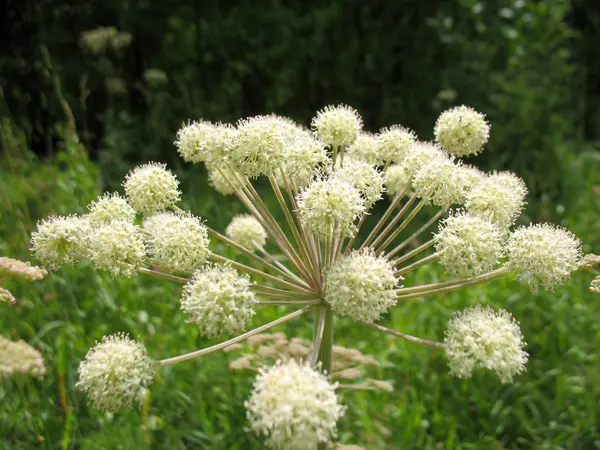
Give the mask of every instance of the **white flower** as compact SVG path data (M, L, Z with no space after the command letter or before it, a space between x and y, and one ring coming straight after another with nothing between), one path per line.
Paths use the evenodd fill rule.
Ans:
M490 126L485 119L484 115L466 106L459 106L446 111L441 114L438 119L435 128L436 141L447 151L451 154L460 157L472 155L476 154L482 151L484 145L489 139Z
M177 139L175 142L178 152L185 161L194 163L205 162L208 164L219 164L227 159L232 143L233 138L236 132L234 128L229 125L217 125L204 121L197 121L183 125L177 134Z
M345 409L339 402L335 392L337 385L330 383L324 374L291 360L285 363L279 362L267 369L260 369L251 396L245 404L252 429L266 438L266 445L270 448L284 450L317 450L319 443L328 443L337 436L337 422L343 416Z
M389 196L394 197L399 194L405 191L405 189L411 185L411 179L406 169L403 165L399 164L391 164L387 169L385 173L385 186L387 190Z
M386 162L380 148L377 136L366 132L361 132L351 146L349 146L347 150L347 155L353 159L360 160L375 165L382 165Z
M109 271L113 275L130 277L135 273L137 269L143 265L145 258L145 246L139 228L131 223L120 220L116 220L108 224L96 228L90 238L90 258L97 268Z
M419 168L414 175L412 185L415 192L422 199L425 204L429 204L441 207L448 207L453 204L460 204L464 202L467 189L467 180L454 162L445 158L434 158Z
M357 189L362 195L365 201L366 208L370 209L376 202L382 198L383 186L384 181L383 176L379 170L369 163L362 161L348 158L344 163L343 167L339 167L334 171L333 176L349 183Z
M483 368L496 372L502 383L512 382L514 376L523 372L529 355L522 349L526 346L518 324L507 311L501 310L497 312L488 307L477 306L455 314L449 322L445 340L447 347L446 352L451 373L460 378L470 378L474 369Z
M151 214L168 208L174 205L180 200L180 192L178 189L179 182L175 176L167 169L165 164L155 163L149 163L137 167L128 174L123 184L129 202L136 212L143 214Z
M266 245L267 234L264 228L256 218L250 215L240 215L233 218L225 231L226 234L231 240L245 248L251 250L258 248L262 248Z
M245 331L250 320L255 313L254 308L256 301L254 293L250 289L251 283L247 276L238 274L235 270L228 266L207 266L206 268L195 273L192 281L185 286L181 302L181 309L189 315L188 322L197 324L200 328L201 335L210 338L222 337L227 334L233 334Z
M311 124L314 132L320 140L331 147L342 147L351 145L356 139L363 125L362 119L356 110L348 106L342 105L336 106L327 106L317 113L316 117L313 118Z
M410 148L416 141L417 138L414 132L398 125L394 125L390 127L382 129L377 137L379 150L378 152L381 156L382 160L386 162L391 161L397 163L401 163L404 159Z
M210 253L208 233L206 227L201 223L200 219L190 214L177 214L170 212L156 213L143 221L143 228L148 234L146 241L152 263L167 271L193 272L205 263Z
M435 145L427 142L417 142L408 148L404 160L400 163L410 178L412 179L415 174L423 167L431 163L432 161L442 159L447 160L448 156L442 149Z
M383 313L397 302L395 290L399 281L394 275L394 269L390 261L384 257L378 257L368 251L355 251L348 255L340 257L327 272L325 282L325 300L335 313L357 320L370 322L377 321Z
M99 410L114 413L125 407L129 407L134 403L141 404L146 397L148 386L153 382L154 370L152 361L148 356L144 346L130 339L123 333L110 336L106 336L89 351L79 367L79 380L76 386L80 390L86 393Z
M34 348L26 342L22 340L14 342L4 337L0 336L0 378L18 374L41 376L46 374L43 356Z
M92 226L97 226L108 223L114 220L123 220L129 222L133 222L135 219L135 210L128 204L126 199L122 197L117 193L106 193L91 203L89 207L90 211L87 216Z
M509 266L516 274L519 280L532 287L539 284L545 289L551 290L555 286L563 283L570 277L571 273L578 269L582 255L580 240L567 230L548 224L537 224L519 228L510 236L506 246L507 254L509 261Z

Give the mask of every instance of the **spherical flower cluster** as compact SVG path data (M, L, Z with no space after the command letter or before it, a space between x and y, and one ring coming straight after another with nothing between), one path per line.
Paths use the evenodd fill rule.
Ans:
M391 161L397 163L401 163L406 156L411 146L415 143L417 138L414 132L398 125L394 125L390 127L382 129L377 137L380 157L386 162Z
M128 204L126 199L122 197L117 193L107 193L91 203L89 207L89 212L87 216L92 226L97 226L108 223L114 220L123 220L129 222L133 222L135 219L135 210Z
M101 411L114 413L125 407L129 407L134 403L141 404L146 397L148 386L152 383L154 375L153 362L149 357L144 346L132 340L126 334L118 334L110 336L106 336L90 350L78 368L79 380L75 387L87 394L96 407Z
M4 279L7 278L18 278L32 280L39 280L43 278L47 275L47 271L37 266L33 266L28 262L18 260L6 257L0 257L0 278Z
M391 164L387 169L385 173L385 186L389 195L393 197L405 191L405 189L411 185L411 179L404 166L400 164Z
M336 106L328 106L318 112L311 122L312 129L320 140L327 145L331 147L342 147L351 145L356 139L363 126L362 119L356 110L348 106L342 105Z
M433 144L426 142L417 142L411 146L410 146L403 161L400 163L408 175L411 179L420 169L435 160L442 159L446 160L448 157L446 153L439 147Z
M328 443L337 436L337 422L343 416L345 409L339 402L335 392L336 384L331 384L324 374L294 360L283 363L279 362L267 369L261 369L255 382L252 394L245 404L249 421L253 430L266 437L266 445L270 448L284 450L316 450L320 443Z
M231 160L236 171L248 177L257 177L261 175L270 175L273 171L281 166L287 154L289 140L295 136L296 131L290 124L272 116L258 116L243 120L238 123L238 132L233 141L231 152Z
M486 177L471 189L466 198L465 205L468 211L476 214L485 216L502 228L507 229L515 222L525 205L525 200L527 193L527 188L523 181L515 175L509 172L501 172L499 173L494 173Z
M460 204L464 202L467 189L467 185L466 180L462 173L454 162L446 158L434 158L427 164L422 165L414 175L412 185L415 192L422 200L425 204L429 204L441 207L448 207L453 204Z
M520 227L509 237L506 247L509 266L516 274L518 279L533 288L539 284L545 289L551 290L554 286L564 283L570 276L572 272L578 269L581 257L581 241L567 230L548 224L537 224L526 227Z
M435 236L435 248L440 262L444 267L447 273L463 277L477 276L491 270L498 264L503 252L503 244L502 233L495 224L483 218L461 212L450 216L441 223L439 232Z
M37 227L37 231L32 234L31 239L31 250L35 258L46 268L50 270L54 270L64 264L73 264L81 261L87 257L91 228L88 218L77 216L58 217L53 216L45 220L41 221Z
M200 335L210 338L221 337L229 333L240 333L246 330L248 323L255 313L254 308L256 301L254 293L250 289L251 283L247 276L239 275L235 270L228 266L209 266L205 269L197 271L194 275L193 280L185 286L181 302L181 309L189 315L188 321L197 324L200 328Z
M234 188L240 184L237 179L239 176L239 174L233 174L228 168L212 169L212 168L208 170L209 184L218 192L223 195L230 195L236 193Z
M461 164L456 166L461 176L466 187L467 192L472 190L473 188L486 179L486 174L477 168L473 166L469 165L463 165Z
M206 228L201 222L199 218L189 214L178 214L171 212L162 212L148 217L143 223L143 228L147 233L146 238L147 250L153 264L167 271L192 272L204 264L210 254L208 233Z
M334 173L335 177L347 182L356 188L362 195L365 201L365 205L368 210L373 206L373 204L382 198L383 187L384 179L382 173L375 167L369 163L359 160L349 159L344 162L343 167L338 168Z
M0 378L18 374L37 376L45 375L46 371L43 357L40 353L26 342L22 340L15 342L0 336Z
M377 321L387 310L396 303L396 295L395 290L399 281L394 275L394 268L390 261L383 257L378 257L367 251L355 251L337 260L327 273L325 281L325 301L335 313L357 320L369 322Z
M443 112L439 117L435 126L435 133L436 141L449 153L459 157L473 155L481 152L484 145L489 139L490 126L485 119L484 115L466 106L460 106Z
M235 129L228 125L217 125L204 121L196 121L185 125L178 131L175 143L178 152L185 161L193 163L205 162L209 164L217 164L225 160L228 155L228 151L232 143L232 139L235 134Z
M231 240L245 248L251 250L264 247L266 243L267 234L264 228L256 218L250 215L240 215L233 218L232 220L225 230L226 234Z
M376 165L382 165L385 163L384 156L381 152L377 137L371 133L363 132L358 135L358 136L352 145L349 146L347 150L347 155L354 159L361 160L368 163Z
M474 369L483 368L496 372L502 383L512 382L514 376L524 371L529 356L523 349L526 345L524 341L518 324L510 314L502 310L497 312L488 307L477 306L455 314L449 322L445 338L447 356L451 373L460 378L470 378Z
M116 220L109 224L103 225L95 229L90 238L90 258L97 268L109 271L113 275L130 277L135 273L137 269L143 265L145 258L145 246L139 228L131 223L120 220Z
M323 143L313 137L308 131L303 130L295 135L289 144L289 153L283 162L282 169L288 179L288 183L293 183L297 186L303 187L306 186L314 175L318 167L324 165L329 161L326 150ZM281 172L278 170L274 172L280 186L286 186L285 181L281 175Z
M123 184L129 202L136 212L143 214L151 214L168 208L172 206L180 200L180 192L178 189L179 182L175 176L167 169L165 164L155 163L149 163L137 167L128 174Z
M365 212L365 203L359 191L348 182L334 178L313 181L300 195L298 199L298 208L301 221L308 230L325 237L334 230L338 231L344 236L351 236L355 229L354 222L361 213Z

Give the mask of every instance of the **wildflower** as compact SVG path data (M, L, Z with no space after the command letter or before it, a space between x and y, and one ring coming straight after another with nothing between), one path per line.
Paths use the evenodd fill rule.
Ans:
M256 218L250 215L240 215L233 218L233 219L227 227L225 231L226 235L233 241L241 246L251 250L264 247L266 243L267 234L264 228Z
M440 230L435 236L435 249L440 258L440 262L444 267L447 273L464 277L476 276L489 271L497 265L503 253L503 242L501 232L496 225L486 219L471 215L465 212L460 212L450 216L441 223Z
M201 222L199 218L188 213L178 214L171 212L161 212L144 219L143 228L147 233L146 242L152 263L167 271L193 272L205 263L210 254L208 233L206 228Z
M447 159L447 154L439 147L433 144L425 142L417 142L409 147L405 157L401 164L404 169L411 179L420 169L435 160L442 159Z
M0 378L19 374L37 376L42 376L46 374L44 360L41 354L29 344L22 340L14 342L4 337L0 336Z
M18 278L32 280L39 280L43 278L47 275L47 271L37 266L32 266L30 263L6 257L0 257L0 278Z
M235 270L228 266L210 266L195 273L192 281L185 286L181 302L181 309L189 315L188 322L197 324L200 328L201 335L210 338L222 337L228 333L239 333L244 331L255 313L254 308L256 301L254 293L250 289L251 283L247 276L238 274Z
M357 320L369 322L377 321L384 312L396 303L396 294L394 290L397 286L398 281L394 275L394 270L390 261L383 257L378 257L367 251L355 251L337 260L327 273L325 281L325 301L335 313Z
M108 224L98 227L93 233L90 239L90 258L96 267L108 271L115 276L119 275L129 277L133 275L139 267L143 265L145 257L145 246L139 228L131 223L120 220L116 220Z
M228 125L218 125L205 121L200 120L186 124L178 131L175 143L178 152L183 159L188 162L195 163L204 162L210 165L222 164L227 158L236 132L234 128Z
M137 167L127 175L124 184L125 192L129 202L136 212L143 214L151 214L168 208L174 205L180 200L180 192L178 189L179 182L175 176L167 169L165 164L155 163L149 163Z
M92 226L97 226L108 223L114 220L122 220L133 223L136 214L133 208L128 204L126 199L122 197L117 193L106 193L91 203L89 207L90 211L87 216Z
M600 275L595 278L592 281L590 285L590 291L594 293L600 293Z
M378 145L378 152L381 156L382 160L386 162L391 161L397 163L401 163L404 159L410 148L416 141L417 138L414 132L398 125L394 125L390 127L382 129L377 137Z
M330 383L325 375L309 367L292 360L284 363L280 362L267 369L260 369L251 396L245 404L252 429L257 433L265 436L267 446L274 449L297 450L316 450L319 444L329 442L337 436L337 421L343 416L345 409L339 402L335 392L336 383Z
M399 164L391 164L387 169L385 173L385 186L389 195L393 197L405 191L406 188L411 185L411 180L409 175L406 169L403 165Z
M465 177L456 164L450 160L445 158L434 158L428 163L421 166L414 175L412 185L415 192L422 199L425 204L430 204L441 207L448 207L453 204L460 204L464 202L467 189L467 185Z
M288 178L288 182L300 187L305 187L316 173L318 168L326 164L329 160L323 143L314 137L307 131L301 130L288 142L288 155L283 162L282 169ZM281 171L277 170L275 175L279 185L285 187L285 183L281 175Z
M0 287L0 303L4 302L5 303L15 304L16 300L14 296L11 292L4 288Z
M385 164L384 156L381 152L381 147L380 147L376 136L370 133L362 132L358 136L354 142L347 148L347 155L354 159L360 160L375 165L381 165Z
M356 140L363 125L362 119L356 110L348 106L342 105L336 106L327 106L317 113L316 117L314 117L311 123L313 130L319 139L327 145L333 148L349 146Z
M225 167L217 169L209 166L208 171L209 183L216 191L223 195L229 195L234 194L236 190L235 188L240 186L238 179L240 175Z
M333 176L339 179L347 182L356 188L361 194L365 201L365 208L370 209L382 196L384 179L382 174L371 164L360 160L348 159L342 167L336 169Z
M72 264L80 262L86 258L88 254L89 236L91 231L91 227L88 218L77 216L68 216L62 217L52 216L38 223L37 231L32 234L31 241L31 250L34 256L46 269L54 270L64 264Z
M460 157L473 155L481 152L484 145L489 139L490 126L485 119L485 116L466 106L460 106L443 112L439 117L435 126L435 133L436 141L450 154Z
M548 224L537 224L519 228L509 237L506 247L510 267L520 281L532 287L539 284L545 289L551 290L555 286L563 283L570 277L571 273L579 268L581 256L581 241L567 230Z
M298 206L300 219L306 228L310 231L325 237L334 230L338 231L344 236L351 236L355 229L353 222L365 211L365 203L359 191L348 182L334 178L314 180L300 195L298 199Z
M134 403L142 404L147 394L147 389L153 380L154 370L152 361L148 356L144 346L132 340L125 334L115 334L117 335L106 336L90 350L78 368L79 380L75 387L87 394L90 399L100 411L114 413L125 407L129 407Z
M496 372L502 383L512 382L514 376L524 371L528 355L523 349L527 345L524 341L518 324L510 314L502 310L497 312L489 307L477 306L454 314L448 325L445 340L447 347L446 352L451 373L460 378L470 378L474 369L483 368Z

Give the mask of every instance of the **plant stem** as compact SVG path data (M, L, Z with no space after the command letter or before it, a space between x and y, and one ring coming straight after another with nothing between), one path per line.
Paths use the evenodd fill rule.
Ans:
M317 314L316 325L314 333L313 342L313 347L309 356L308 360L308 364L311 368L315 368L317 361L318 354L319 354L324 334L325 323L327 308L325 305L321 305L319 309Z
M324 323L323 334L319 348L317 359L317 363L321 362L321 371L325 373L330 374L332 370L333 357L332 353L333 345L333 313L329 307L325 307L324 316ZM315 336L318 330L318 320L315 326Z
M426 340L393 330L374 323L364 322L366 321L361 321L361 323L391 335L413 342L433 347L440 348L446 348L446 345L442 343L431 341Z
M414 270L424 265L439 259L439 255L436 253L428 256L416 262L397 271L393 274L397 277L398 276Z
M182 284L186 284L192 281L191 279L176 276L168 274L163 273L159 271L152 269L140 268L137 270L141 273L177 282Z
M277 300L269 301L258 301L256 304L259 306L293 306L293 305L297 306L316 305L322 302L316 298L312 300L285 300L281 301Z
M386 255L389 259L396 254L405 247L413 241L420 235L436 221L446 212L448 208L443 208L434 215L431 219L408 238L396 247Z

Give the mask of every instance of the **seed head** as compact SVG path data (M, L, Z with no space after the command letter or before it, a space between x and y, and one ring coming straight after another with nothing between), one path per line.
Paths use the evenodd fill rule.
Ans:
M344 236L351 236L355 229L354 222L365 209L365 203L359 191L348 182L335 178L315 180L299 195L298 204L300 219L308 230L325 237L333 230L338 230Z
M496 372L502 383L511 383L514 376L523 372L529 355L522 349L527 345L524 341L518 324L508 312L501 310L497 312L489 307L476 306L455 314L450 321L446 333L445 342L448 346L446 352L451 373L460 378L470 378L474 369L483 368Z
M114 413L125 407L130 407L134 403L141 404L146 397L148 386L153 382L154 370L152 361L148 356L144 346L132 340L124 333L104 337L101 342L89 350L85 358L81 363L78 370L79 380L75 387L87 394L89 398L99 410Z
M390 261L383 257L378 257L367 251L355 251L350 254L339 258L328 271L325 282L325 300L335 313L357 320L371 322L379 320L380 316L396 303L396 294L394 290L397 286L398 282L394 275L394 270Z
M94 230L90 239L90 258L97 268L105 270L116 276L121 276L130 277L135 273L137 269L143 265L145 258L145 246L139 228L131 223L120 220L116 220L109 224L103 225Z
M254 293L250 289L251 283L248 277L239 274L229 266L207 266L206 268L195 273L192 281L185 286L181 302L181 309L189 315L188 322L197 324L200 328L201 335L210 338L222 337L227 334L241 333L246 330L248 323L255 313L254 308L256 301Z
M250 215L240 215L233 218L233 219L227 227L225 231L227 236L236 243L247 249L252 250L259 248L263 248L266 244L267 234L264 228L256 218Z
M168 208L174 205L180 200L180 192L178 189L179 182L175 176L167 169L165 164L155 163L152 162L147 164L139 166L129 173L123 183L126 195L131 205L137 213L149 215Z
M171 212L161 212L144 219L143 228L148 234L146 238L147 249L152 263L167 271L186 272L192 272L202 266L210 255L208 233L206 228L198 218L189 213L179 214Z
M467 210L472 213L486 217L494 222L501 228L506 229L513 225L520 214L525 205L525 200L527 193L527 187L521 179L512 173L508 172L501 172L489 175L471 189L467 195L465 205Z
M353 143L353 144L348 147L347 154L350 157L354 159L359 160L375 165L381 165L385 164L385 160L378 142L377 136L366 132L361 132Z
M379 150L378 152L385 162L392 161L396 163L400 163L404 160L410 148L416 141L417 137L414 132L398 125L394 125L390 127L382 129L377 137Z
M21 340L14 342L0 335L0 378L7 377L19 374L37 376L42 376L46 374L43 356L25 341Z
M109 223L114 220L122 220L133 223L135 219L135 210L128 204L126 199L122 197L117 193L107 193L93 201L89 206L90 213L87 216L92 226L97 226Z
M384 178L381 172L375 167L369 163L351 158L348 158L342 167L336 169L333 176L347 182L356 188L360 192L364 199L366 208L370 209L376 202L382 198Z
M311 124L313 130L317 136L322 142L331 147L343 147L353 144L362 128L363 124L362 119L356 110L348 106L342 105L336 106L327 106L317 113L316 117L313 118Z
M464 212L460 212L450 216L441 223L439 232L435 236L435 249L440 258L440 262L444 267L447 273L461 277L467 277L479 275L491 270L498 264L503 252L503 244L502 233L496 225L486 219Z
M551 290L556 286L563 283L570 277L571 273L578 269L582 254L580 240L567 230L548 224L537 224L519 228L509 237L506 247L510 267L516 274L519 280L533 288L540 284L544 289Z
M433 158L430 162L421 166L414 175L412 185L417 195L420 196L425 204L441 207L448 207L453 204L460 204L464 202L467 189L467 181L455 163L449 159L445 158Z
M345 409L339 402L335 392L338 383L330 383L325 375L293 360L284 363L279 362L267 369L260 369L251 396L245 404L251 427L258 434L264 435L269 448L285 450L316 450L319 444L329 442L337 436L337 421L343 416Z
M45 268L49 270L55 270L64 264L72 264L80 262L88 256L89 237L91 232L91 228L88 218L77 216L68 216L62 217L53 216L38 223L37 227L37 231L32 234L31 239L31 250L34 256L41 264Z
M476 154L481 152L484 145L489 139L490 126L486 120L484 115L466 106L459 106L443 112L439 117L435 126L435 133L436 141L449 153L458 157L462 157Z

